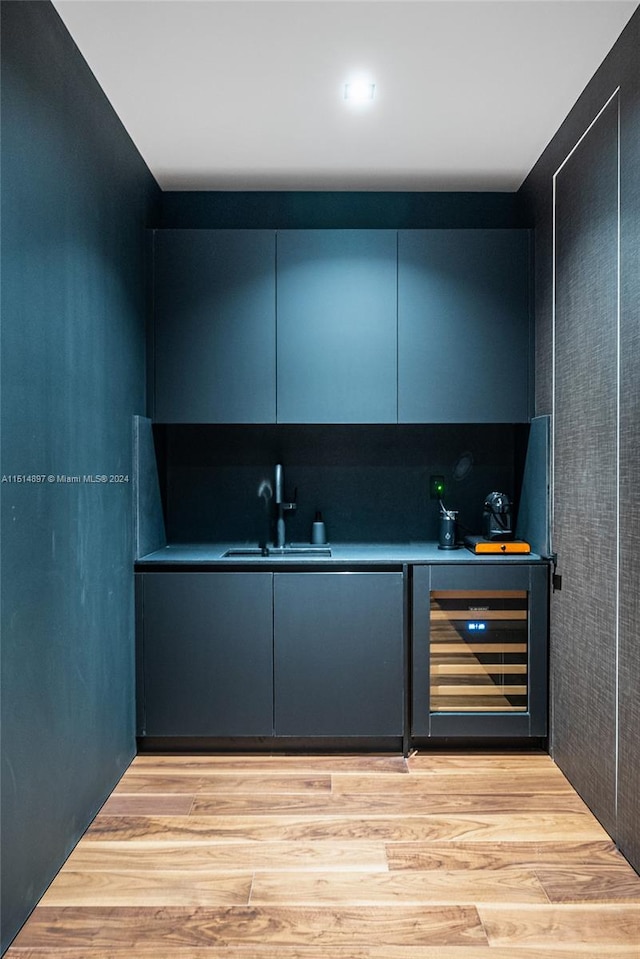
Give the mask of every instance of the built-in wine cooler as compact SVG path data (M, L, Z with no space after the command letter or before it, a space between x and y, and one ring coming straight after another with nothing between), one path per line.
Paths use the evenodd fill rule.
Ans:
M505 737L526 735L539 737L546 735L547 673L546 633L547 569L543 564L485 565L443 565L415 568L413 596L413 708L412 731L414 736L492 735Z

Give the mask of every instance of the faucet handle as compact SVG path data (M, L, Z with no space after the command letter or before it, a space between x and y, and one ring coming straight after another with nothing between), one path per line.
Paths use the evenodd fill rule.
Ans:
M297 500L298 490L297 485L294 489L293 499L289 502L283 502L280 504L283 510L288 511L295 511L297 508Z

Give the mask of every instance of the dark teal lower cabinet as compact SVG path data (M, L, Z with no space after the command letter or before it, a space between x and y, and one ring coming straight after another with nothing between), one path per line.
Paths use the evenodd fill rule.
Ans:
M548 569L545 564L489 564L416 566L413 578L412 737L469 737L542 738L547 734L547 609Z
M315 737L402 736L404 721L404 679L403 576L401 572L343 572L299 573L293 572L274 575L275 732L277 736Z
M139 644L138 657L139 672L138 693L144 701L138 711L140 735L152 737L216 737L271 736L273 732L273 680L272 573L169 572L138 575Z
M149 740L167 738L200 739L292 737L296 738L401 737L404 732L404 582L402 572L169 572L144 572L137 575L138 647L138 735Z

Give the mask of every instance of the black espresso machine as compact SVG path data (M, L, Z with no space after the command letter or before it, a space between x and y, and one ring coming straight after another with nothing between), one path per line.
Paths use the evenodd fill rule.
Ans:
M509 498L505 493L493 492L486 497L483 508L483 535L486 540L493 541L505 541L513 538L511 504Z

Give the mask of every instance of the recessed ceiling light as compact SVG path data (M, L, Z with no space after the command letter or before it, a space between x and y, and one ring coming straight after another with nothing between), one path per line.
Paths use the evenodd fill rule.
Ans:
M365 103L374 100L375 83L365 80L353 80L344 84L344 99L354 103Z

